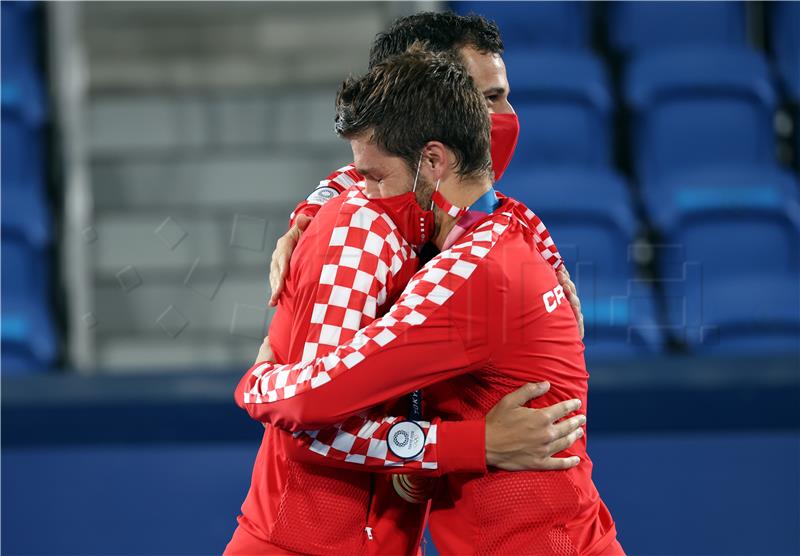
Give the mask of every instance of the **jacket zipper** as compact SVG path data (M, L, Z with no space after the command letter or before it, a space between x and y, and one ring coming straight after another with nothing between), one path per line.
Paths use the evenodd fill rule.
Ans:
M369 493L366 516L366 521L365 530L368 540L372 541L374 538L373 533L373 529L370 524L370 517L371 509L373 501L375 484L374 483L374 476L370 475L370 482Z

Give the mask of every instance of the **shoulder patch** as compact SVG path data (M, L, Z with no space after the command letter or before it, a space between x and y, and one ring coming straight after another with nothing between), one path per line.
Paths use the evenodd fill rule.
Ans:
M335 197L339 195L339 192L334 188L327 185L324 185L317 188L307 197L306 201L311 204L323 205Z

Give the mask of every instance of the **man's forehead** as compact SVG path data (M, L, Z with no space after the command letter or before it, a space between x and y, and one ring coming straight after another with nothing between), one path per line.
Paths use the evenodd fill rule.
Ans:
M363 134L350 140L351 145L353 152L356 169L360 174L370 174L379 170L383 171L392 166L393 158L382 150L373 140L372 133L368 134Z
M378 150L376 145L372 140L372 133L369 134L361 134L350 139L351 146L355 157L358 158L365 159L376 155Z
M505 65L503 60L499 53L483 53L470 46L465 46L460 49L460 53L466 68L475 81L476 85L482 92L487 89L496 88L500 88L504 89L508 88Z

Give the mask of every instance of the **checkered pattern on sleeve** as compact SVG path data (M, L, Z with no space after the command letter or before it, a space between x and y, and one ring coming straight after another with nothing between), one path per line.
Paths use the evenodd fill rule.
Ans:
M351 164L338 169L332 173L324 180L320 181L318 187L331 187L341 193L352 186L359 184L363 182L363 177L356 171L354 166Z
M342 188L342 191L354 185L362 183L364 179L355 169L354 165L350 164L339 169L328 177L329 183L332 187L338 186Z
M363 195L360 189L352 187L344 194L348 197L340 209L336 225L332 231L320 277L302 357L302 361L309 362L350 340L358 330L376 318L378 308L387 301L387 286L407 262L416 258L415 252L403 238L392 221Z
M307 199L302 202L290 215L290 220L294 220L298 213L301 213L311 205L315 205L319 206L323 204L315 194L319 189L329 187L335 190L340 194L350 187L355 185L361 187L364 185L363 178L355 169L354 165L350 164L342 167L333 172L324 179L320 181L317 187L312 192Z
M542 257L552 266L554 270L558 270L563 264L562 258L549 232L540 218L532 211L523 204L514 200L512 207L512 211L518 218L521 223L533 232L535 240L535 244Z
M361 327L375 319L377 308L386 302L389 279L397 274L404 263L417 256L400 235L395 225L369 203L359 189L353 187L345 193L346 197L330 239L326 258L327 264L323 268L312 314L310 328L304 348L303 360L310 361L333 350L341 343L349 341ZM406 460L399 459L387 449L386 436L393 423L404 420L400 417L360 414L332 427L314 431L300 431L294 435L308 449L324 457L370 467L397 467L420 469L436 469L436 425L419 423L427 433L425 448L418 457Z
M438 420L433 423L422 421L417 421L425 433L425 443L423 451L415 458L403 459L396 456L388 448L387 438L389 429L396 423L405 420L400 417L361 414L352 416L337 426L317 431L300 431L294 435L299 441L312 451L324 457L345 462L363 465L367 468L372 467L400 467L404 469L422 469L433 470L438 469L437 438Z
M504 212L495 215L461 238L460 242L435 257L412 278L397 302L386 315L356 333L352 340L326 355L317 359L296 364L279 365L270 363L260 363L251 369L246 385L244 396L244 404L268 403L293 397L305 391L321 386L358 365L370 354L386 346L402 335L411 327L423 324L431 314L448 301L472 274L506 230L513 216Z

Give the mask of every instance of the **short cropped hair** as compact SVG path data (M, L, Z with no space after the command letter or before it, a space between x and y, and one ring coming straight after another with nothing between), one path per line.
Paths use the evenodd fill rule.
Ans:
M456 158L456 173L464 177L478 177L491 171L490 148L490 120L484 99L466 69L452 54L429 52L426 45L416 44L404 53L389 58L377 64L361 77L349 77L337 92L335 125L336 133L348 139L371 131L373 141L384 151L404 159L410 169L415 170L425 143L434 140L439 141L452 150Z
M369 64L370 68L388 58L405 52L417 41L425 42L429 51L454 53L461 47L470 46L482 53L502 54L504 47L498 27L494 22L475 14L464 16L449 12L440 13L432 12L422 12L397 19L386 32L377 34L370 51Z

